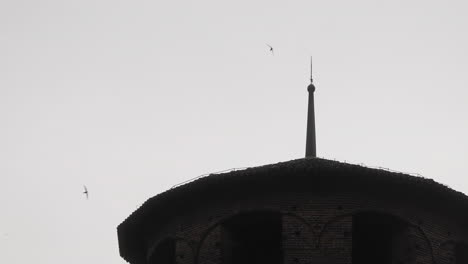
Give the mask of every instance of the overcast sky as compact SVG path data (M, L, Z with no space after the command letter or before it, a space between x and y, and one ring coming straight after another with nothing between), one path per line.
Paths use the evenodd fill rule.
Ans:
M0 263L58 263L126 263L119 257L116 227L142 202L176 184L202 174L238 167L256 166L304 157L307 113L307 86L309 82L309 56L313 54L316 106L317 152L319 157L420 174L468 194L468 121L468 11L467 1L332 1L192 1L40 0L1 0L0 8ZM88 201L82 193L83 185L88 186L90 196ZM266 44L274 47L274 57Z

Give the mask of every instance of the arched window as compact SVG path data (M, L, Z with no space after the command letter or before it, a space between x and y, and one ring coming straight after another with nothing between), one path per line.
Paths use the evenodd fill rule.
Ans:
M175 240L171 238L167 238L160 242L156 247L151 254L148 259L148 264L175 264L175 249L176 251L175 244Z
M408 223L392 215L376 212L362 212L353 216L352 235L352 262L355 264L390 264L394 261L399 258L399 253L400 249L409 247L406 233L409 227Z
M283 256L282 251L282 218L280 213L268 212L251 212L235 216L222 223L222 259L224 264L260 264L264 263L273 264L281 264Z

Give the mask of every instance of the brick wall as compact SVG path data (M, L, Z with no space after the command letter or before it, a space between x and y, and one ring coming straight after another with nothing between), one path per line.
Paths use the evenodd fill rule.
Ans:
M410 202L405 203L391 197L387 199L371 197L358 193L290 193L248 194L237 197L219 197L192 210L177 220L178 224L171 235L176 238L175 264L213 264L222 263L223 253L223 224L236 215L252 212L277 212L281 215L282 223L281 240L284 264L298 264L319 263L342 264L352 263L353 247L353 216L360 212L373 211L400 219L407 226L393 237L392 255L390 263L405 264L436 264L462 264L456 260L455 249L457 243L468 241L464 227L450 224L441 217L434 217L433 213L413 206ZM154 244L149 246L148 257L153 253L162 237L152 239Z

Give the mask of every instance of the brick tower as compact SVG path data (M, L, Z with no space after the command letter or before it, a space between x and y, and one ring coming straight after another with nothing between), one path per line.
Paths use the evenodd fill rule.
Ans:
M315 132L313 98L314 84L309 85L309 107L306 158L220 174L213 174L162 193L149 199L118 226L120 255L131 264L328 264L468 264L468 197L430 179L323 159L315 157Z

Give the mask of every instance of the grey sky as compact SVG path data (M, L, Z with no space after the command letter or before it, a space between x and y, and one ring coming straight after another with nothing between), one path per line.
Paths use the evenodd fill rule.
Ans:
M467 194L468 110L468 21L466 1L152 1L46 1L2 0L0 4L0 177L2 189L0 193L0 263L125 263L118 255L116 226L145 200L175 184L202 174L237 167L255 166L304 157L305 139L309 56L313 54L316 95L317 153L320 157L389 168L399 171L419 173ZM90 197L88 201L81 193L84 184L88 186ZM274 47L275 55L271 56L267 43Z

